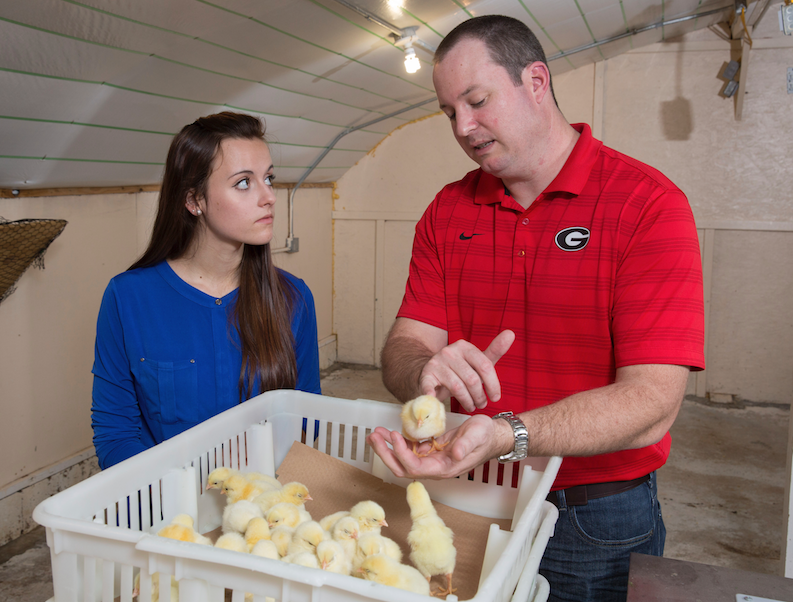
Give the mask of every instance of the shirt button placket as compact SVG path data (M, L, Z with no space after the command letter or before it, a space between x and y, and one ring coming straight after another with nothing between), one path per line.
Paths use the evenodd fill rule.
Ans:
M527 226L529 223L529 218L524 216L519 222L521 226ZM517 253L517 257L523 257L527 254L524 249L520 249ZM526 234L520 234L519 237L523 242L527 236L527 232ZM526 230L521 230L524 232Z

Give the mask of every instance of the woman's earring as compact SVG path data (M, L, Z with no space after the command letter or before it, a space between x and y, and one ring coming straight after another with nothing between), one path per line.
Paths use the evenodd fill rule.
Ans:
M203 213L202 212L200 208L196 210L196 215L199 216Z

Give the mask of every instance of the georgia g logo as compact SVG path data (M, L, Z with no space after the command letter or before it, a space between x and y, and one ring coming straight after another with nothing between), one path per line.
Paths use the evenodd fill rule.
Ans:
M558 247L564 251L577 251L582 249L588 244L590 237L590 233L589 229L582 227L570 227L558 232L555 237L555 242Z

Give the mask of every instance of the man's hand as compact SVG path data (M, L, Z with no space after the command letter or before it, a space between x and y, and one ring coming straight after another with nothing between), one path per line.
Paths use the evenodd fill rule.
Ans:
M416 455L399 432L378 427L366 438L369 444L392 472L398 477L442 479L451 478L464 474L493 458L512 450L513 440L510 427L503 420L496 420L484 415L474 415L457 428L448 431L435 440L441 444L449 442L441 451L437 451L423 457Z
M419 379L420 393L432 395L442 400L454 396L466 411L472 412L477 408L484 408L487 404L488 398L493 401L498 401L501 396L501 388L495 369L495 364L509 349L515 339L515 333L509 330L504 330L496 336L483 352L467 341L459 340L441 349L425 364Z

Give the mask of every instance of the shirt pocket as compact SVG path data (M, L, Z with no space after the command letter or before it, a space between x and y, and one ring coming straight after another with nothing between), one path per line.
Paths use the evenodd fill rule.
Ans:
M146 402L152 414L159 415L160 421L164 424L191 423L195 424L203 419L198 406L198 370L195 360L166 361L143 358L140 363L140 378L142 392Z

